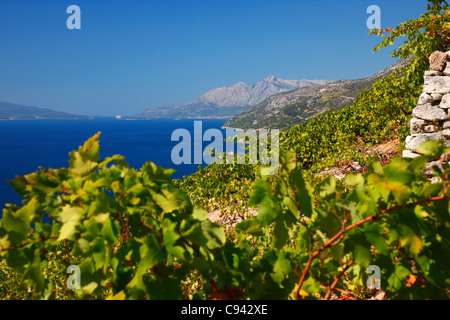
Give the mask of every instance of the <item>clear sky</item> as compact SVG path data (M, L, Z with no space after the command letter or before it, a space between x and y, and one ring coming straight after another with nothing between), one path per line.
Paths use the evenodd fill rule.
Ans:
M314 1L292 0L134 0L0 0L0 101L48 108L78 114L101 115L133 115L146 108L170 104L184 104L214 88L233 85L238 82L255 83L272 74L284 79L320 79L335 80L368 77L396 61L390 57L391 48L372 54L372 48L382 39L374 36L369 37L366 22L370 15L366 13L367 7L373 4L381 7L381 27L395 27L398 23L417 17L426 10L427 0L318 0ZM77 4L81 10L81 30L69 30L66 25L68 5Z

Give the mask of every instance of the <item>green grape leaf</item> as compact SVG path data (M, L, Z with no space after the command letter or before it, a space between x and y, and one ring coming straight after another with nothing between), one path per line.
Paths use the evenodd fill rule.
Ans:
M110 245L117 243L119 234L119 226L117 222L118 221L113 221L108 214L108 218L104 223L101 232L104 238L108 243Z
M364 234L368 242L373 245L378 252L386 256L388 256L390 251L387 242L386 238L381 235L383 231L381 227L380 227L376 225L372 224L370 225L366 225L364 228Z
M393 273L392 271L387 279L387 281L388 285L387 290L394 293L400 290L405 287L407 280L407 276L411 274L412 272L406 268L401 264L396 264L395 263Z
M267 197L266 182L262 180L256 180L253 186L254 190L249 200L249 206L256 206L260 205L265 197Z
M267 197L263 199L263 200L260 204L258 211L257 219L261 222L262 226L266 226L273 222L279 215L281 210L278 204L276 203L271 199Z
M313 206L312 188L305 181L302 174L300 169L296 168L292 172L289 178L290 183L295 189L295 195L298 206L302 214L308 217L311 217L313 210L314 204Z
M290 260L286 257L285 253L279 251L277 259L273 267L273 271L274 271L271 275L272 279L279 285L281 285L286 276L290 275L292 272L292 268Z
M336 181L334 177L328 176L328 177L317 185L317 188L320 196L323 197L330 196L328 195L334 194L334 193L336 190Z
M286 242L289 237L288 230L285 225L283 217L281 215L276 219L275 226L273 236L274 238L273 243L273 247L278 250L279 250L284 246Z
M70 207L70 205L65 205L58 217L63 224L61 228L59 236L57 241L61 241L67 239L73 239L76 231L76 228L82 218L83 214L83 209L79 208Z

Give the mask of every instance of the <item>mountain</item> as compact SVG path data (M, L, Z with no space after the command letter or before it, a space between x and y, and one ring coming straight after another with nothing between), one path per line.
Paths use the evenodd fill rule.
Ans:
M305 121L318 114L328 111L329 109L338 110L352 103L362 90L368 89L379 79L391 74L408 63L406 60L400 60L389 67L368 78L352 80L341 80L327 83L321 86L310 86L276 94L273 95L228 120L224 127L247 129L273 128L286 129L294 125Z
M157 108L150 108L145 110L137 115L138 117L153 118L175 118L214 117L229 117L245 110L250 106L254 105L274 94L291 90L308 86L319 86L330 82L326 80L284 80L274 76L269 76L263 80L254 84L248 84L240 82L230 87L225 87L213 89L209 91L197 99L180 106L165 106Z
M78 115L70 114L63 112L55 111L50 109L42 108L31 106L26 106L10 103L4 102L0 102L0 120L26 119L80 119L89 118L86 116L82 116Z

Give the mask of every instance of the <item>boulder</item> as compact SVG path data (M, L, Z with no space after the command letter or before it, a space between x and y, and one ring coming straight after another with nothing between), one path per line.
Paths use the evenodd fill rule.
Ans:
M450 129L450 121L445 121L444 123L443 121L442 128L445 129Z
M413 134L421 133L422 132L422 128L424 127L426 123L424 120L415 118L412 118L410 122L410 133Z
M435 125L427 125L423 127L423 132L428 133L436 132L438 131L438 127Z
M445 129L444 130L443 129L441 133L444 137L449 138L450 138L450 129Z
M406 140L406 147L407 149L416 153L420 153L417 149L422 143L428 140L432 139L437 141L442 140L446 140L443 136L436 132L434 133L424 133L413 136L408 136ZM446 145L450 145L450 141L446 141Z
M424 78L424 82L423 91L429 94L435 93L446 94L450 92L450 77L444 76L425 76Z
M439 161L432 161L428 163L427 164L425 170L422 172L426 175L430 175L429 176L433 175L433 171L437 170L437 169L438 167L441 171L443 170L443 166L441 162ZM435 168L436 166L437 168Z
M439 106L440 108L445 109L449 109L450 107L450 94L445 94L442 98L440 103Z
M449 115L442 109L436 106L432 106L431 104L426 104L424 105L420 105L413 109L412 113L414 117L425 120L431 121L442 120L446 120L450 119Z
M450 61L447 61L446 66L446 67L443 72L444 75L449 76L450 76Z
M419 96L418 103L416 104L420 105L428 103L431 103L433 101L432 96L425 93L423 93Z
M442 52L438 51L436 51L432 53L429 58L430 64L430 69L436 71L443 71L446 66L446 64L448 57L447 53Z
M413 151L408 150L404 150L402 153L402 157L407 158L414 158L420 156L420 154L412 152Z

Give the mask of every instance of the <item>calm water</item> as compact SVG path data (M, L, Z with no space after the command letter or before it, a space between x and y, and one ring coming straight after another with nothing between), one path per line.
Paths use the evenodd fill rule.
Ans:
M24 175L38 170L39 165L45 168L55 168L68 167L69 151L76 149L86 140L100 130L100 154L102 159L117 154L125 156L131 167L139 168L147 161L153 161L158 165L178 170L172 177L179 178L197 171L198 165L174 165L171 160L171 150L178 142L171 142L171 133L178 128L183 128L189 130L193 139L194 120L187 119L179 120L162 119L156 120L118 120L110 119L76 120L28 120L0 121L0 208L4 207L5 203L21 204L21 197L17 195L6 180L12 179L17 175ZM209 119L202 120L203 132L210 128L220 129L226 120ZM205 141L204 147L210 143Z

